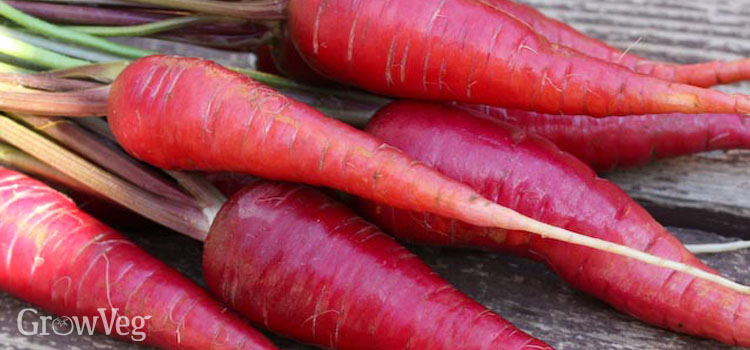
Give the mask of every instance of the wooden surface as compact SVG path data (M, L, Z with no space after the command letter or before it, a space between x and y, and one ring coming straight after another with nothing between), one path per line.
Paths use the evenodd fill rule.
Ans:
M541 264L507 256L471 252L442 250L412 247L421 256L443 276L459 288L527 331L547 341L560 350L583 349L723 350L733 348L713 342L676 334L647 326L628 316L614 311L604 304L569 288ZM631 51L651 58L682 62L750 57L750 0L719 1L681 0L524 0L590 34L622 48L628 47L641 38ZM649 208L662 222L681 227L697 227L724 235L750 236L750 152L734 151L711 153L658 162L648 166L605 174ZM0 349L142 349L135 345L115 341L103 336L70 336L24 337L15 329L18 311L29 305L0 293ZM200 282L200 244L164 231L132 235L144 248L173 265L182 272ZM741 283L750 284L750 251L703 256L707 263ZM162 52L209 57L226 64L248 66L252 61L249 55L224 53L150 41L147 45ZM716 234L674 228L673 232L687 243L728 240ZM312 349L274 336L282 349L293 350ZM750 83L721 88L726 91L750 93Z

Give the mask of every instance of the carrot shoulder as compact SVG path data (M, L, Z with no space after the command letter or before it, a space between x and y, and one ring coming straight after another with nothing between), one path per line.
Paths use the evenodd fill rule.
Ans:
M0 168L0 252L4 262L0 268L0 289L60 316L94 317L101 316L100 308L108 317L113 317L113 310L130 320L140 317L144 320L143 328L138 330L145 333L143 344L169 349L203 350L208 349L276 349L268 340L225 309L194 283L146 253L123 236L79 210L68 198L39 182L15 172ZM123 339L137 340L141 338L137 333L119 334ZM103 331L102 322L97 322L97 331Z
M689 264L697 268L714 273L684 248L682 244L616 185L599 178L590 168L544 139L495 120L471 114L452 107L406 101L394 103L380 110L368 126L367 130L450 176L468 184L495 201L545 222ZM607 302L614 307L649 323L676 331L714 339L730 344L750 346L750 296L682 274L561 242L545 240L521 231L481 228L438 216L401 210L369 202L360 206L368 218L399 238L425 244L468 247L497 251L508 251L544 262L570 284Z
M596 116L660 113L750 113L750 97L743 95L729 95L716 91L678 84L635 73L626 67L579 54L568 48L552 44L522 21L483 2L466 0L384 1L314 0L291 0L288 9L290 34L302 56L310 65L325 76L379 93L400 97L456 101L538 111L548 113L581 114Z

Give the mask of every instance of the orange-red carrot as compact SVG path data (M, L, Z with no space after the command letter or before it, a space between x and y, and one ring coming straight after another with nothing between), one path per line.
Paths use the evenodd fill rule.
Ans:
M18 173L0 168L0 253L4 262L0 268L0 289L58 315L76 317L81 321L86 317L92 322L95 316L100 317L95 326L98 331L105 331L102 312L111 320L117 314L141 325L131 323L120 332L111 331L111 335L166 349L196 350L217 349L276 349L269 341L223 307L191 281L147 254L124 237L81 211L68 198L39 182Z
M622 167L644 164L656 159L680 156L713 150L745 149L750 148L750 117L734 114L699 114L695 115L675 114L640 115L604 118L595 118L588 116L568 116L544 114L526 111L486 106L461 105L462 108L478 111L531 133L539 135L553 142L562 150L572 154L596 170L601 171Z
M432 350L462 349L553 350L550 346L524 333L499 316L454 288L436 274L416 256L342 205L318 191L296 184L257 181L236 194L222 209L216 219L206 242L204 252L204 267L207 284L214 294L255 323L279 333L304 342L341 350L362 350L409 349Z
M586 55L623 65L636 72L675 82L703 87L708 87L720 84L727 84L750 79L750 59L742 59L730 61L715 61L693 64L678 64L654 61L621 50L610 46L602 41L588 36L561 21L548 17L533 7L525 4L521 4L508 0L483 0L486 2L514 16L518 19L525 22L540 34L544 36L552 43L568 47L578 51Z
M368 125L367 130L450 176L471 186L496 202L546 222L679 261L715 273L685 249L683 245L617 186L600 178L587 166L542 138L489 118L471 114L454 107L407 101L394 103L381 109ZM434 215L396 209L370 202L361 206L366 216L395 236L409 241L436 245L469 247L495 251L508 251L544 262L570 284L607 302L614 307L649 323L676 331L714 339L730 344L750 346L750 297L720 286L711 285L686 275L561 242L544 240L524 232L482 228Z
M472 0L377 1L323 0L291 0L288 5L289 27L290 34L303 58L316 70L328 77L386 95L424 99L456 101L538 111L546 113L581 114L596 116L664 113L750 113L750 97L743 95L729 95L716 91L674 83L635 73L623 66L586 56L568 48L552 44L525 23L485 2Z
M271 179L278 179L330 187L401 208L429 212L457 219L480 226L523 230L550 238L587 246L688 273L748 293L748 288L701 270L539 222L491 202L469 187L447 177L376 138L338 121L326 117L310 107L295 101L248 78L212 62L198 59L152 56L135 61L122 72L111 86L108 117L117 140L134 156L161 168L191 170L244 172Z

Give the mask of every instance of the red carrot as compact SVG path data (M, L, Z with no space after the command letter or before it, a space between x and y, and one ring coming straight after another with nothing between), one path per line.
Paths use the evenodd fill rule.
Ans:
M689 264L697 268L713 272L688 251L644 210L615 185L596 177L592 170L570 155L560 151L549 141L489 118L477 116L453 107L405 101L392 104L379 111L368 127L368 131L450 176L471 186L501 205L505 205L545 222ZM363 212L396 237L413 242L449 246L470 247L498 251L509 251L542 261L572 285L605 301L614 307L649 323L677 331L715 339L726 343L750 346L750 303L749 296L681 274L566 243L541 239L523 232L481 228L433 215L399 210L368 202L362 205Z
M235 195L224 207L217 217L205 245L204 266L207 283L214 294L257 324L304 342L342 350L383 349L516 349L539 350L552 348L522 332L490 310L464 295L438 276L416 256L342 205L318 191L300 185L258 181Z
M87 317L91 320L103 312L110 318L117 315L144 322L140 325L132 323L119 336L124 339L138 340L144 331L143 343L167 349L275 349L270 342L230 313L192 282L144 252L124 237L79 210L69 199L41 183L15 172L0 168L0 250L4 263L0 269L0 285L1 289L57 315ZM98 331L105 331L101 321L95 325Z
M585 56L565 47L553 45L527 25L508 14L479 1L464 0L386 1L314 0L290 0L288 7L290 34L302 56L316 70L333 79L387 95L424 99L456 101L538 111L548 113L581 114L596 116L658 113L750 113L750 97L743 95L729 95L716 91L678 84L635 73L623 66Z
M273 61L276 70L282 73L282 75L303 83L309 83L318 86L334 86L338 84L326 78L317 72L306 63L298 52L285 27L277 36L277 43L271 48L271 54Z
M709 114L687 115L683 114L643 115L603 118L595 118L587 116L563 116L485 106L463 105L461 107L479 111L499 120L509 123L527 132L537 134L553 142L562 150L572 154L596 170L601 171L621 167L645 164L655 159L680 156L713 150L743 149L750 148L750 118L735 114Z
M508 13L529 25L537 32L553 43L571 48L589 56L623 65L636 72L675 82L705 87L721 84L727 84L750 79L750 59L743 59L731 61L716 61L694 64L680 64L652 61L610 46L602 41L588 36L568 25L553 18L548 17L531 6L514 2L509 0L483 0L488 4Z
M453 180L414 160L400 151L367 134L340 122L326 117L310 107L286 97L244 76L211 62L197 59L153 56L135 61L122 72L111 86L108 117L115 135L123 147L134 156L151 164L166 169L242 172L268 178L332 187L346 192L401 208L435 213L481 226L523 230L555 239L591 247L695 275L746 293L748 288L693 267L659 258L639 251L581 235L536 221L487 200L470 187Z

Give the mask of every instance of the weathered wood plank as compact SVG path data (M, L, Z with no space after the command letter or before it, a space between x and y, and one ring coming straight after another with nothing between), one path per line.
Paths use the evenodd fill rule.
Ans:
M703 350L707 349L726 350L733 348L714 342L677 334L648 326L628 316L615 311L604 304L567 286L542 264L506 255L412 247L413 251L419 255L439 273L460 289L502 315L513 323L555 346L559 350L596 350L607 349L630 350ZM44 350L61 349L141 349L141 347L112 340L104 336L23 336L17 331L16 319L19 311L28 305L4 294L0 294L0 349L20 349ZM161 232L150 232L131 236L145 249L203 285L200 260L201 251L200 243L178 235ZM750 251L704 256L707 263L740 282L750 281ZM711 233L672 229L685 242L713 242L727 240ZM277 337L272 338L285 350L302 350L313 349Z
M611 172L604 176L619 185L633 197L646 206L657 219L664 224L703 229L724 234L750 238L750 151L732 151L728 152L711 152L693 156L664 160L642 167Z

